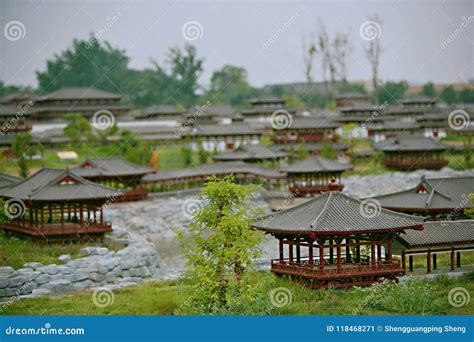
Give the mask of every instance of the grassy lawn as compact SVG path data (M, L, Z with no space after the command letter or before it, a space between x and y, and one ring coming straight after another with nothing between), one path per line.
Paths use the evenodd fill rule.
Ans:
M299 282L283 277L276 277L265 272L258 272L255 276L255 281L261 281L266 283L262 290L262 299L258 313L277 315L394 315L401 314L468 315L474 313L474 300L470 301L466 306L456 308L448 304L448 292L455 287L462 287L474 294L474 274L469 274L457 280L450 280L443 276L432 282L419 282L413 290L398 284L392 286L396 291L388 295L375 297L375 304L366 299L372 296L359 289L341 290L330 289L326 290L319 290L303 287ZM93 291L84 291L61 297L54 298L42 297L17 301L3 310L1 314L10 315L162 315L189 314L189 310L182 307L190 291L190 285L173 282L150 282L142 285L114 291L114 301L106 307L97 307L93 302ZM280 308L271 305L270 296L271 290L285 287L291 294L290 304ZM430 303L427 308L421 308L422 304L412 303L414 296L424 303ZM426 290L427 285L432 288Z
M55 243L46 243L42 244L27 238L19 238L7 235L1 231L0 236L0 266L10 266L16 269L22 268L24 263L29 262L39 262L45 265L50 264L57 264L60 262L56 259L61 255L66 254L70 254L72 258L77 257L80 249L86 246L76 243L69 243L65 244ZM87 246L102 246L97 242L89 242Z

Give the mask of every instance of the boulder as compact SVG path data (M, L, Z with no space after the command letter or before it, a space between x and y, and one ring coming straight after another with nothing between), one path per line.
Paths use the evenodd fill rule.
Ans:
M49 283L44 286L44 288L48 289L53 296L66 294L67 293L73 290L73 286L72 286L71 282L64 279L60 279L58 280L50 281Z
M46 274L53 275L58 273L59 271L59 269L57 265L53 264L45 266L44 266L37 269L39 271Z
M67 254L66 255L62 255L58 257L58 260L63 263L66 263L70 261L71 260L71 256Z

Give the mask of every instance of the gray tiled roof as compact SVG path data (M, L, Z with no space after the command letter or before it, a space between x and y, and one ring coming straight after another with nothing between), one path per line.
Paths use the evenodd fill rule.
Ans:
M86 178L90 177L105 176L113 177L124 176L142 175L155 172L156 170L151 168L145 167L131 163L119 157L109 157L105 158L90 158L85 161L82 167L70 170L77 175ZM84 167L84 165L90 165L90 167Z
M236 160L253 160L268 159L283 158L288 156L288 153L282 152L263 145L243 145L233 151L226 152L212 156L212 159L224 161L229 160L229 161Z
M197 126L187 131L193 136L219 136L242 135L263 135L262 131L260 131L252 127L245 123L234 123L230 124L224 125L215 124L201 125Z
M317 117L293 117L291 121L291 125L286 129L317 129L336 128L340 127L340 123L328 119ZM267 124L267 128L272 128L271 124Z
M461 220L457 221L447 221L425 222L424 225L424 229L421 231L406 230L405 234L401 234L398 238L404 244L409 247L437 245L441 245L450 246L454 244L474 244L474 220Z
M373 232L413 228L419 228L423 223L423 218L415 216L399 213L385 209L378 208L375 214L364 211L365 205L362 201L348 196L340 192L330 191L320 196L287 210L282 211L266 216L254 222L253 226L264 231L288 233L307 233L314 232L317 234L348 234L358 232Z
M109 92L93 88L81 87L72 87L70 88L62 88L58 90L38 98L38 101L53 100L79 99L120 99L124 97L122 95Z
M170 180L188 177L205 177L214 175L219 176L241 173L246 173L269 178L284 178L285 174L278 171L259 167L240 161L230 161L228 162L220 162L203 164L197 167L182 169L173 171L159 172L156 174L145 175L142 179L143 182L152 182Z
M321 142L305 142L304 145L307 149L309 151L320 151L324 149L324 144L321 140ZM293 146L293 150L296 151L299 144L296 144L287 143L283 144L280 144L274 145L271 147L282 151L289 152L291 151L291 146ZM338 151L342 150L346 150L350 147L347 143L339 142L335 142L329 141L329 142L334 150Z
M344 164L334 160L327 159L323 157L319 156L313 156L301 161L295 163L281 170L290 173L305 173L328 172L340 172L351 169L354 167L350 164Z
M0 174L0 188L8 187L21 181L21 178L15 177L7 174L1 173Z
M411 189L394 193L375 197L383 207L401 209L415 209L428 210L445 209L452 210L455 208L463 209L464 208L473 208L474 206L469 199L469 195L474 193L474 177L428 178L423 176L418 185Z
M420 136L406 135L400 135L396 137L388 139L384 141L374 144L375 148L383 151L384 152L391 152L414 151L443 151L447 148L444 145L435 139L431 138L425 138Z
M345 92L347 93L342 93L334 97L336 100L341 99L368 99L368 95L362 93L356 92Z
M111 197L117 195L117 190L115 189L96 184L74 174L70 171L66 170L43 168L38 172L16 184L6 188L0 189L0 196L8 198L15 198L23 200L44 201L88 200L102 199ZM67 177L74 180L74 184L60 184L60 181Z

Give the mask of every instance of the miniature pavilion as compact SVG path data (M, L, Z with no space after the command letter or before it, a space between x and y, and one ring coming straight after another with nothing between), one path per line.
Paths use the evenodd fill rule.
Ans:
M382 207L392 210L416 215L427 216L431 221L444 220L456 220L468 218L465 212L468 209L474 208L473 200L474 188L474 177L427 178L422 176L419 183L413 188L406 190L374 197L379 202Z
M0 173L0 189L11 186L21 181L21 178L2 173Z
M442 254L449 254L450 266L451 271L461 267L461 252L474 251L474 220L462 220L458 221L449 221L425 222L423 231L418 231L408 230L403 234L399 235L394 246L394 251L401 250L402 262L403 269L406 269L406 260L408 255L408 270L413 271L414 266L413 255L426 255L426 272L429 273L438 269L437 255Z
M384 155L383 164L387 167L402 170L429 169L439 169L449 164L448 160L444 159L444 154L446 147L438 141L432 138L427 138L410 135L398 135L397 137L389 139L374 145L375 148L381 150Z
M288 189L291 193L295 193L299 196L311 196L331 190L336 190L340 191L344 188L341 182L341 175L344 171L352 169L352 165L347 163L342 163L319 156L313 156L295 163L281 170L287 173L287 177Z
M365 209L363 202L336 191L330 191L293 208L275 213L262 218L253 223L254 227L275 237L279 242L279 258L271 261L271 271L276 274L293 276L314 287L325 288L329 286L346 287L357 285L369 285L379 281L383 278L393 279L405 273L400 261L393 258L393 240L407 230L423 230L423 218L383 209L375 213Z
M64 170L43 168L38 172L19 182L0 189L0 195L9 207L11 212L11 218L1 226L5 231L40 239L66 241L74 240L103 239L104 233L112 231L111 224L105 221L103 213L106 203L114 201L120 194L118 190L97 184L80 177L68 170Z
M225 152L212 156L212 159L216 161L242 161L252 163L268 162L277 163L277 164L284 160L288 158L289 154L285 152L277 150L267 146L259 145L242 145L232 151Z
M140 185L141 178L145 175L156 172L156 170L151 168L145 167L128 162L118 157L109 157L105 158L90 158L85 161L81 167L70 170L77 175L84 178L99 184L109 186L123 190L123 194L119 200L124 201L142 200L146 198L148 194L148 190Z
M297 117L292 119L288 126L282 128L269 125L268 128L272 128L273 132L272 140L276 143L314 142L320 142L324 140L337 141L338 137L335 130L341 125L337 122L326 119L314 117Z
M259 167L253 164L249 164L241 161L229 161L227 162L220 162L203 164L197 167L181 169L180 170L160 172L147 175L142 178L142 184L146 186L155 192L193 189L203 187L210 176L215 176L222 177L228 175L233 175L237 183L244 184L248 184L253 183L260 184L268 190L282 190L286 183L286 175L276 170Z

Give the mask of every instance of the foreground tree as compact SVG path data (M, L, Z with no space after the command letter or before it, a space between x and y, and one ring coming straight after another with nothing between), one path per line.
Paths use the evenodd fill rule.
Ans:
M92 128L90 121L86 118L79 114L76 113L66 114L65 119L69 121L67 125L64 129L64 135L70 139L70 144L74 147L80 147L86 142L93 139Z
M32 143L32 137L30 133L23 133L21 134L17 134L14 139L12 143L11 148L18 160L18 166L20 169L20 176L24 178L28 177L29 173L28 158L34 155L40 150L38 146Z
M229 310L233 312L239 312L239 307L243 310L256 300L256 285L249 282L249 272L252 268L257 257L261 255L260 245L262 237L261 233L250 228L250 223L256 213L249 200L253 192L252 188L234 183L233 177L226 177L222 179L211 177L202 192L199 202L194 203L199 210L195 211L193 222L188 227L190 235L180 234L181 245L187 259L186 268L188 276L195 284L188 302L190 307L196 308L200 311L210 313L222 310Z

